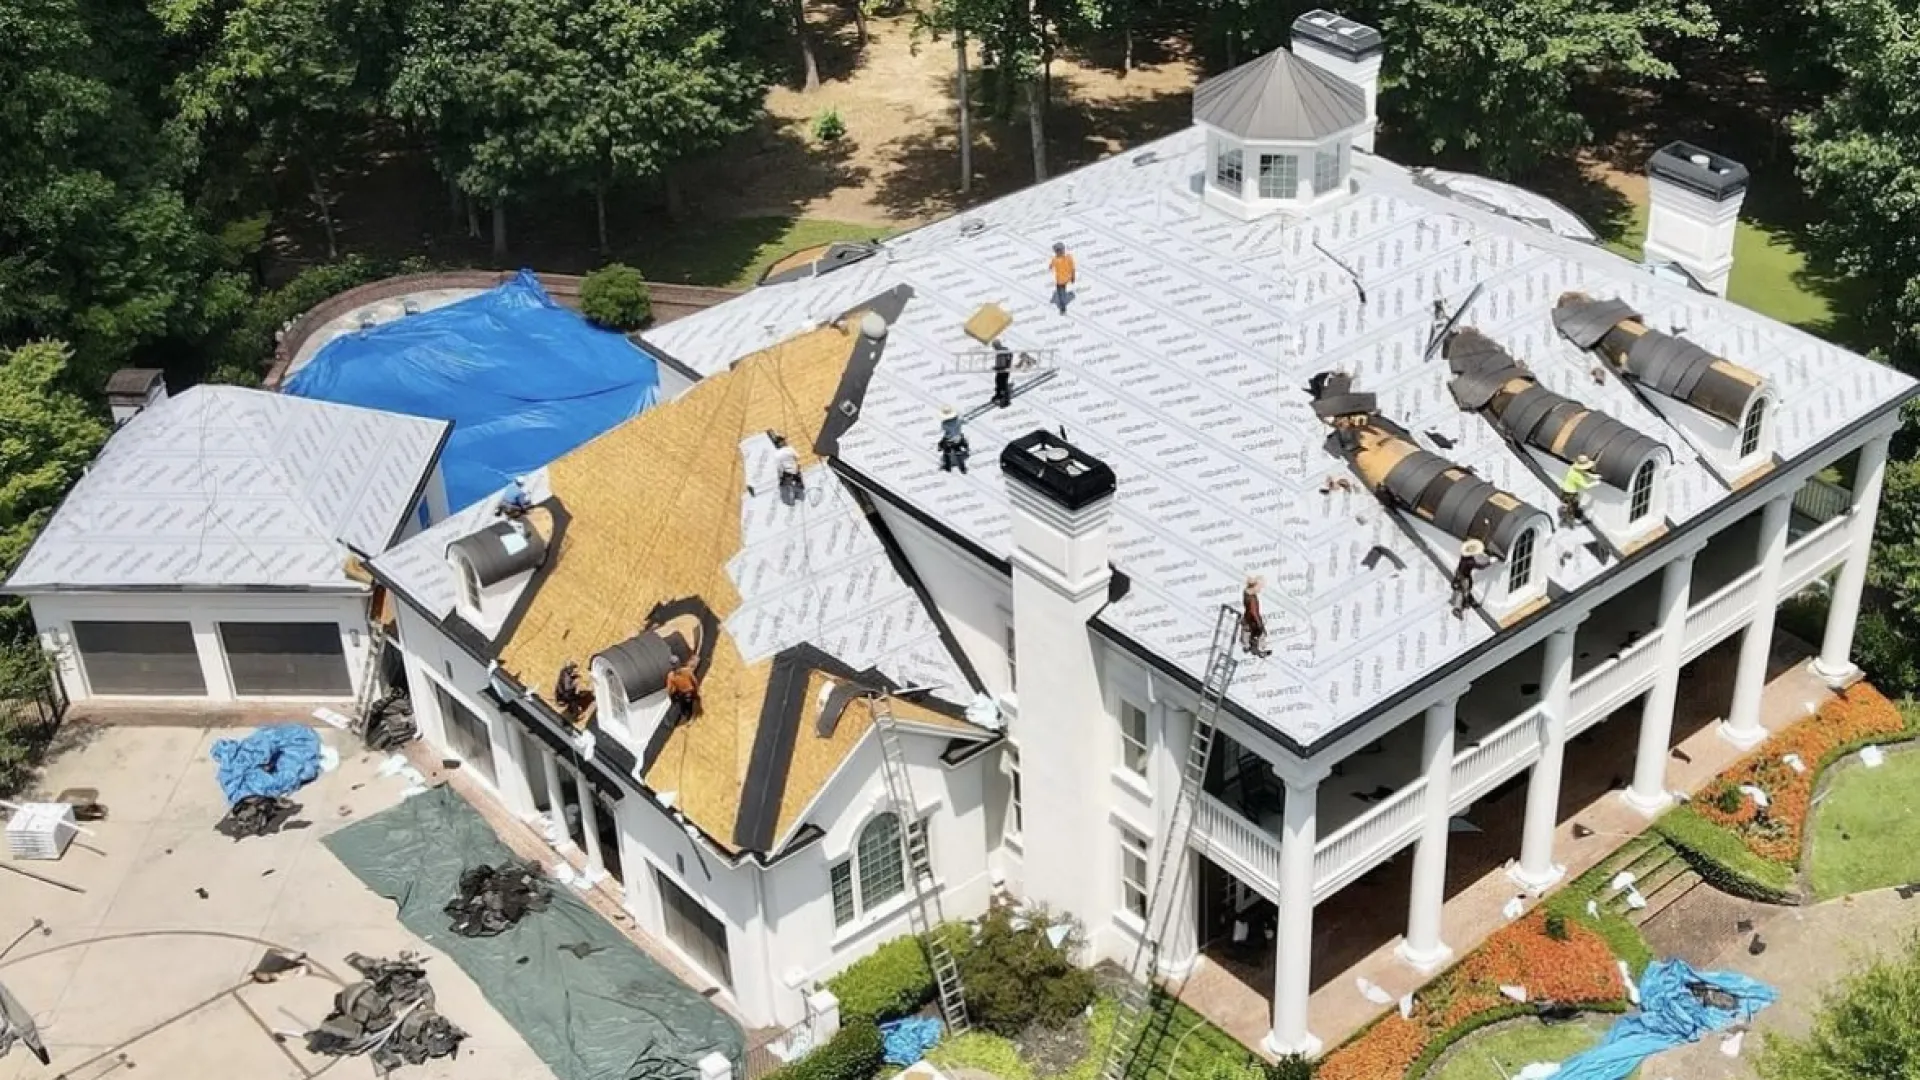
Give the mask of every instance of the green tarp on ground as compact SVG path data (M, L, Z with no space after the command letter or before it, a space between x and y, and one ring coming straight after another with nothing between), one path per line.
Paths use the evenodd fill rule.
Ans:
M741 1076L744 1040L739 1027L720 1010L641 951L572 892L556 883L552 907L491 938L469 938L453 933L443 906L457 894L461 871L481 863L495 865L512 855L478 814L444 785L331 835L324 842L349 869L374 891L398 902L400 921L412 932L449 955L561 1080L680 1080L697 1075L696 1062L712 1051L728 1056Z

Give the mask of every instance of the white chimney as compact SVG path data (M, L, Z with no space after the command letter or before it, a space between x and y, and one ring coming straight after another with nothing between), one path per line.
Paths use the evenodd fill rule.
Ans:
M1324 10L1316 9L1297 18L1292 26L1291 50L1296 57L1360 87L1365 95L1368 125L1353 141L1355 148L1369 153L1373 151L1377 117L1377 100L1380 71L1384 52L1383 40L1378 30Z
M155 369L120 369L108 378L105 390L113 424L117 429L148 406L166 400L168 393L162 371Z
M1118 745L1117 721L1108 713L1088 621L1108 602L1112 573L1108 560L1115 479L1110 468L1047 431L1035 431L1006 445L1000 459L1013 511L1012 593L1019 695L1010 733L1020 749L1024 859L1024 892L1029 899L1078 918L1089 928L1109 926L1118 889L1104 855L1118 840L1096 846L1090 838L1113 836L1105 817L1112 762L1104 748ZM1095 956L1108 954L1099 934L1094 935Z
M1643 261L1650 266L1677 265L1710 292L1724 297L1733 261L1733 249L1738 217L1749 181L1749 171L1736 161L1678 140L1658 150L1648 162L1650 205L1647 232L1643 249Z

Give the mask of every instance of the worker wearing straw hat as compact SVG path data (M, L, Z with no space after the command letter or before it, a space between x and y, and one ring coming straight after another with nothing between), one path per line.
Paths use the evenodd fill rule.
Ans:
M952 471L956 468L964 475L967 471L967 460L971 449L964 433L963 422L951 405L944 405L941 410L941 434L937 444L941 459L941 471Z
M1561 507L1563 523L1575 519L1580 512L1585 492L1597 483L1596 471L1597 465L1593 458L1583 454L1576 457L1562 478L1560 484Z
M1461 545L1460 556L1451 580L1452 596L1452 614L1457 617L1461 616L1468 605L1474 602L1473 594L1474 578L1476 572L1490 565L1492 560L1487 554L1484 543L1476 539L1468 539Z
M1270 655L1270 651L1266 646L1267 631L1260 605L1259 597L1264 585L1263 579L1257 575L1247 577L1243 593L1243 606L1241 624L1245 646L1249 653L1262 657Z

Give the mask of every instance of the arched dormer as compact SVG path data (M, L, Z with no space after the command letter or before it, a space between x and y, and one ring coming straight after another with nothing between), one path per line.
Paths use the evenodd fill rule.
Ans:
M547 543L533 517L546 518L544 511L516 520L501 520L448 544L445 554L456 580L456 611L468 624L490 639L499 632L525 584L546 559Z
M1702 459L1729 484L1739 487L1765 473L1772 465L1776 442L1777 392L1770 381L1757 372L1711 353L1691 340L1650 328L1639 313L1619 299L1601 300L1578 293L1566 293L1557 303L1552 316L1557 330L1575 346L1595 351L1615 373L1646 391L1644 398L1699 451Z
M597 719L602 727L640 753L650 744L667 713L669 702L666 690L667 675L681 661L699 657L701 629L698 617L685 615L643 631L594 655L588 667L594 685Z
M1361 87L1282 48L1200 84L1194 91L1193 118L1207 134L1207 160L1204 193L1208 203L1235 215L1250 218L1282 209L1302 210L1340 196L1347 190L1354 144L1373 129L1366 93Z

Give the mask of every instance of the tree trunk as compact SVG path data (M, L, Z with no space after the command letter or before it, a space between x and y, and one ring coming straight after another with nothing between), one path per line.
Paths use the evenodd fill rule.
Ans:
M603 257L611 254L608 234L605 183L595 185L594 194L599 251Z
M481 236L481 229L479 221L477 202L469 194L464 200L466 213L468 237L471 240L478 240Z
M803 91L809 93L817 91L820 86L819 66L812 39L807 27L804 4L804 0L792 0L792 15L796 36L800 46L804 68L804 80Z
M1123 50L1122 73L1123 77L1132 73L1134 66L1134 34L1129 21L1123 28Z
M307 163L311 189L311 198L319 212L323 226L329 260L338 259L336 231L331 212L331 200L322 182L318 167L309 159Z
M1036 183L1047 180L1045 121L1045 110L1044 69L1037 71L1028 84L1027 98L1031 144Z
M676 173L669 169L662 177L667 206L667 214L670 220L678 222L684 219L686 211L683 190Z
M507 254L507 232L506 215L503 201L496 199L491 206L492 240L492 254L497 259L504 259Z
M853 14L856 24L859 45L863 48L869 44L869 35L866 14L864 10L864 0L851 0Z
M956 30L955 37L956 71L956 94L958 109L958 121L960 176L959 192L963 195L970 193L972 168L971 151L971 121L969 77L965 34L963 30Z
M462 214L463 196L456 179L449 178L447 182L448 186L449 210L450 221L457 226Z
M1227 31L1225 43L1225 59L1227 68L1230 69L1237 66L1237 30L1231 28Z

